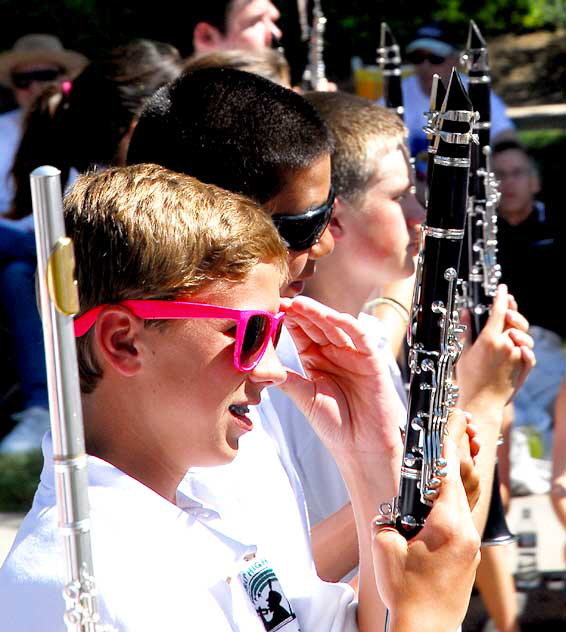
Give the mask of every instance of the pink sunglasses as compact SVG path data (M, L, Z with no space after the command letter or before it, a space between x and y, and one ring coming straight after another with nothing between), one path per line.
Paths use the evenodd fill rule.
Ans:
M278 343L285 315L282 311L276 315L260 310L241 310L206 304L176 301L150 300L127 300L117 304L127 307L138 317L147 320L170 319L205 318L224 318L236 321L237 325L234 355L234 365L237 370L244 372L252 371L260 361L266 351L270 338L275 347ZM104 304L87 311L76 319L74 323L75 337L79 337L87 333L96 321L100 312L110 304Z

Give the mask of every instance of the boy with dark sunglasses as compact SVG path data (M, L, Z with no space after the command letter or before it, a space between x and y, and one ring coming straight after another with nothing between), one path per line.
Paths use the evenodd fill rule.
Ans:
M404 538L381 522L371 527L371 519L384 488L375 476L374 452L360 459L361 444L375 445L379 435L389 435L390 454L397 452L396 417L388 407L390 383L355 321L304 298L281 303L305 361L316 373L315 380L286 375L274 352L280 309L279 287L287 272L285 248L269 220L252 201L153 165L137 165L80 177L65 204L67 231L74 239L80 307L76 328L89 478L89 500L96 593L101 623L128 632L175 630L321 632L382 632L374 611L376 584L373 566L380 568L379 586L391 610L391 632L409 632L424 616L431 629L450 629L465 610L478 557L478 543L459 476L455 442L465 431L464 415L454 414L445 454L450 463L440 495L416 546L407 547ZM328 434L351 488L359 525L364 572L358 604L349 586L323 583L309 565L292 566L277 559L277 549L264 547L265 521L247 523L239 514L254 510L248 499L255 496L256 513L271 509L259 492L267 460L278 459L277 453L255 454L256 476L244 481L247 488L222 504L213 500L228 490L216 473L245 449L246 439L257 432L248 406L258 400L263 388L289 380L288 389ZM31 632L61 629L65 612L62 542L58 539L50 434L44 439L45 467L33 505L0 572L0 623L3 629ZM267 481L280 510L270 517L283 542L296 536L286 517L296 504L285 477ZM440 592L445 581L453 588L435 597L434 612L429 607L429 591ZM198 475L203 468L213 473L208 480ZM264 328L249 324L258 317ZM259 348L252 360L245 353Z
M293 297L301 291L305 280L313 274L317 260L332 250L333 242L327 227L332 211L334 198L330 178L330 153L333 147L331 135L312 107L300 95L259 76L229 68L210 68L188 73L158 92L146 106L133 133L128 152L128 163L152 162L245 195L258 202L271 217L289 249L290 282L281 294Z

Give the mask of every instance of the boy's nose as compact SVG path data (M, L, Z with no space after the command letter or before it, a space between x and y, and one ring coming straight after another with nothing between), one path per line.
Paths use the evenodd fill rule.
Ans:
M260 361L256 366L249 374L249 379L257 383L262 383L266 386L275 386L284 382L288 376L285 368L281 363L277 355L274 347L272 341L270 341L266 350Z
M328 226L322 234L318 242L311 247L309 254L309 259L319 259L329 254L333 251L334 247L334 238L331 233Z

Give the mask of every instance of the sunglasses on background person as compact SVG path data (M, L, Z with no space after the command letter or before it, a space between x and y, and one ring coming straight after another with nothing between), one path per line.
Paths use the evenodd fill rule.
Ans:
M445 57L431 53L419 51L415 51L406 55L406 58L408 62L414 65L418 65L428 60L431 65L440 65L446 61L446 57Z
M11 74L11 78L13 86L19 89L28 89L33 82L49 82L54 81L61 76L62 71L58 69L43 69L41 70L34 70L18 72L14 72Z
M161 320L199 318L228 319L236 321L236 336L233 361L236 369L242 372L250 372L256 367L265 353L270 339L275 347L279 340L285 315L282 311L275 315L263 310L242 310L206 304L177 301L149 300L126 300L116 304L126 307L136 316L145 320ZM75 337L80 337L88 332L95 323L101 311L111 304L104 304L89 310L74 320Z
M280 235L284 240L290 250L300 252L308 249L318 242L321 236L328 225L333 212L335 200L335 191L332 185L326 202L320 206L298 215L277 214L272 216L272 221Z

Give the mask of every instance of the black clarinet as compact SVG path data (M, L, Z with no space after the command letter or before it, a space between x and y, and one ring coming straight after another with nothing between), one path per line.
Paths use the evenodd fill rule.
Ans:
M466 48L462 56L462 61L467 71L469 82L469 95L473 105L479 116L475 128L479 141L478 145L472 146L468 212L466 226L465 247L460 274L462 281L465 306L469 308L471 320L471 338L474 342L486 323L501 274L501 270L497 260L497 219L496 210L499 198L498 186L491 168L490 125L491 114L490 105L490 70L486 43L475 22L471 19ZM488 515L482 539L482 546L506 544L516 540L507 525L501 496L498 469L496 463Z
M447 418L456 401L458 391L454 381L454 368L463 347L459 339L464 329L459 320L459 311L456 304L456 290L466 214L473 123L476 116L457 72L453 69L445 99L429 131L435 145L434 159L426 223L423 227L408 337L410 377L408 412L399 493L390 506L387 502L379 508L381 512L389 514L399 532L408 539L417 534L423 526L438 492L446 463L441 454Z
M383 94L385 107L394 112L402 119L404 114L403 99L401 85L401 61L400 48L395 39L389 27L385 22L381 22L380 33L380 43L377 52L377 62L381 69L383 77Z
M476 24L471 20L466 49L462 56L462 61L466 68L469 80L469 97L479 117L474 128L480 142L472 148L469 197L469 204L465 242L466 256L462 259L462 276L466 301L471 313L471 332L473 342L485 325L501 274L500 267L497 263L497 219L496 210L499 196L493 172L491 171L490 122L491 117L490 104L490 71L486 44Z

